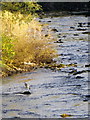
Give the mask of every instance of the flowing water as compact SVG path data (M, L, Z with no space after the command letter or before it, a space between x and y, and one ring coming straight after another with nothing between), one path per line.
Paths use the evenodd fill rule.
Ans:
M3 79L2 92L2 114L3 118L12 118L16 117L25 118L61 118L60 114L68 114L72 115L71 118L84 118L88 116L88 105L89 97L87 97L88 93L88 81L89 83L88 76L88 67L86 66L88 63L88 33L84 33L88 31L88 18L84 16L66 16L62 17L55 17L51 18L51 17L40 19L39 19L43 24L48 22L50 30L51 29L57 29L57 32L54 33L59 36L58 38L63 42L59 42L53 43L57 45L58 54L60 55L57 60L57 63L68 64L74 64L75 66L66 67L61 69L62 70L53 70L42 68L40 68L31 72L24 73L15 75L14 76ZM31 95L15 94L16 93L25 90L24 86L24 82L26 82L30 85Z

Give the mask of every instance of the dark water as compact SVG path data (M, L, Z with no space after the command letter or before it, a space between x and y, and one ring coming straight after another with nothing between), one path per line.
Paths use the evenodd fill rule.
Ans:
M58 30L55 34L59 35L57 42L59 38L64 43L54 43L57 45L58 53L60 56L56 59L57 63L70 64L75 64L78 66L76 67L72 67L74 66L63 68L60 70L53 71L49 69L47 69L41 68L31 72L15 75L14 76L3 79L2 94L2 114L3 118L11 118L15 117L28 118L61 118L60 114L72 114L71 118L84 118L88 116L88 107L89 97L85 96L88 95L88 81L89 83L88 76L88 67L84 66L88 64L88 34L84 34L82 33L88 31L88 18L83 16L69 16L67 17L57 17L40 19L42 23L47 23L49 24L49 28L53 29L53 28ZM30 85L31 91L31 95L16 94L14 93L19 92L25 90L24 86L24 82L26 82ZM77 72L79 71L83 71L81 73ZM80 26L80 23L82 23L82 26ZM74 71L76 71L76 74L74 74Z

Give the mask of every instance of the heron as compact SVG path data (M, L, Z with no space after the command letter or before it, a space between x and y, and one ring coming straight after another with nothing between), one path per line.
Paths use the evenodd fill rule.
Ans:
M31 94L30 87L26 82L24 84L26 89L28 89L20 94L23 94L27 95Z
M24 84L26 89L30 90L30 86L25 82Z

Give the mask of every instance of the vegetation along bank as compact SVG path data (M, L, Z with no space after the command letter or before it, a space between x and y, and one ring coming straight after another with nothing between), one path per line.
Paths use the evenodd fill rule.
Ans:
M46 64L51 63L53 62L53 58L57 57L55 47L53 43L54 40L51 34L47 29L45 33L45 27L46 29L47 25L43 25L34 19L39 16L38 15L37 13L41 11L42 11L42 7L38 4L35 2L1 2L0 5L2 7L2 11L0 13L0 20L2 24L2 34L1 32L2 40L2 57L0 61L0 62L2 69L2 76L4 77L12 75L14 73L16 73L26 71L30 71L35 68L46 65Z

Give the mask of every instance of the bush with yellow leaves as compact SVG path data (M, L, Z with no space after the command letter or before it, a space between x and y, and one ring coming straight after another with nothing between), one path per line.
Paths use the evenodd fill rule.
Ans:
M6 65L19 67L25 62L29 63L27 62L34 63L40 65L42 63L51 63L54 57L56 57L56 52L55 47L53 43L53 39L54 40L50 32L47 28L47 25L43 25L34 19L32 19L27 22L26 22L24 17L23 19L23 15L19 13L14 14L10 12L6 11L5 11L1 13L0 16L2 24L2 59L3 63L8 64ZM31 18L30 14L29 16L26 16ZM8 43L7 45L7 41L9 41Z

